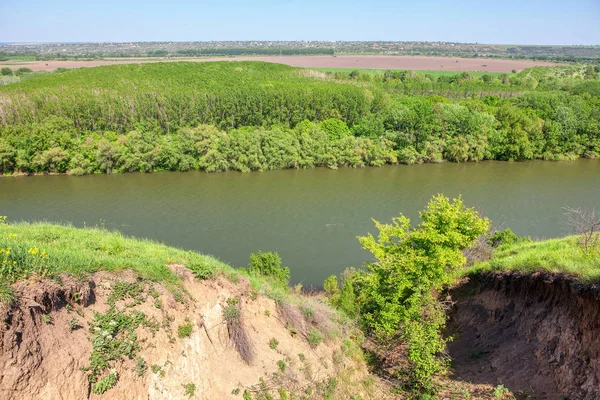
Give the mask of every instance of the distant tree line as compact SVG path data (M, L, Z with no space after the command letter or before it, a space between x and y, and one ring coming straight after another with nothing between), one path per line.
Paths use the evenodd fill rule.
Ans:
M382 165L386 163L461 162L488 160L568 160L600 156L600 101L597 74L594 69L533 69L508 77L476 78L467 74L433 77L404 72L388 72L379 75L353 74L326 76L321 73L278 65L252 62L225 63L175 63L114 66L35 75L21 82L0 87L0 173L66 173L78 174L165 170L243 171L297 168ZM422 95L411 94L424 81L432 90ZM479 90L482 96L465 92L465 88ZM448 96L436 94L447 90Z

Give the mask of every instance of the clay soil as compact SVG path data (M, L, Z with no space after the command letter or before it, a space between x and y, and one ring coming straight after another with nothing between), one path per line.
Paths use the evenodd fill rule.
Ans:
M600 287L596 284L581 284L571 277L539 273L532 275L520 275L516 273L497 273L472 278L470 282L458 287L452 296L456 302L449 329L456 339L448 345L453 367L453 380L477 384L503 385L512 391L518 399L600 399Z
M157 62L175 62L179 61L198 62L223 61L259 61L279 63L297 67L314 68L341 68L374 69L434 70L457 71L506 72L517 71L536 66L555 66L560 64L547 62L524 60L514 60L471 58L428 57L424 56L394 56L373 55L369 56L273 56L249 57L177 58L173 59L141 58L113 59L85 61L64 61L0 62L0 67L8 66L13 69L24 67L30 68L34 71L52 71L58 68L70 68L93 67L105 65Z

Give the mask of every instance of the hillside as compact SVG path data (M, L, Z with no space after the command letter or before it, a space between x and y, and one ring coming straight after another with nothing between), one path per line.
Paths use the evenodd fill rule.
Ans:
M149 242L125 238L119 234L97 229L81 230L69 227L44 224L0 225L1 297L2 328L0 334L0 387L4 399L161 398L242 399L279 398L379 398L385 394L369 375L361 352L352 338L352 325L317 298L297 294L268 278L233 269L212 258Z

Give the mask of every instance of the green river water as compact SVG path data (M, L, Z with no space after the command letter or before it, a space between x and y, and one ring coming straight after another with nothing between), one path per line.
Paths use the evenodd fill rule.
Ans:
M357 267L370 259L370 254L361 249L357 236L376 232L371 217L385 223L402 211L416 223L419 210L423 209L433 194L442 193L448 196L462 195L466 204L475 207L493 220L495 226L509 227L518 234L541 238L559 237L570 233L565 223L563 206L600 208L600 160L581 160L573 162L489 162L461 164L430 164L411 166L386 166L382 168L289 170L242 174L237 172L209 174L203 172L99 175L79 177L66 176L0 177L0 215L7 215L10 220L43 220L68 223L78 226L100 225L119 230L128 235L150 238L178 247L213 255L235 266L246 266L250 253L258 250L279 252L285 264L291 266L293 283L302 282L305 287L319 286L325 277L351 266Z

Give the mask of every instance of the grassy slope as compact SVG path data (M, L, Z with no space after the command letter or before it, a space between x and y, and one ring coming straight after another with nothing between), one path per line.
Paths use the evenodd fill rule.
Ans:
M537 241L513 245L503 246L496 249L491 260L486 262L480 263L465 271L465 275L485 271L503 271L512 270L527 273L533 273L539 271L544 271L554 273L565 273L576 277L583 282L600 281L600 254L596 253L587 255L577 246L577 237L573 236L564 238Z
M163 283L177 283L177 278L166 265L171 263L182 264L189 266L200 266L216 270L233 271L231 267L211 257L167 246L153 241L128 238L119 233L97 228L78 229L73 227L43 223L19 223L15 224L0 224L0 249L11 248L10 259L17 262L12 275L6 268L0 270L0 275L9 278L25 274L24 270L26 266L34 267L39 263L29 249L39 248L39 254L45 250L48 256L44 264L50 275L62 272L78 276L103 270L114 272L130 269L138 273L141 277ZM4 257L0 253L0 260Z
M70 226L53 224L44 222L34 223L18 223L4 224L0 222L0 283L4 282L11 283L16 280L28 278L33 273L40 274L40 269L48 276L55 276L61 273L66 273L77 277L100 271L117 272L131 269L142 278L157 282L171 288L179 286L179 279L166 265L171 264L182 264L196 272L217 274L222 273L235 283L241 275L248 279L252 288L272 298L283 299L292 303L300 303L304 300L285 286L265 277L249 274L246 269L235 269L213 257L172 247L147 239L138 239L127 237L117 231L110 231L99 227L81 229ZM17 263L12 265L2 265L2 261L8 259ZM48 255L41 260L40 254L45 251ZM37 254L31 254L30 249L37 249ZM10 248L10 256L6 256L6 248Z

